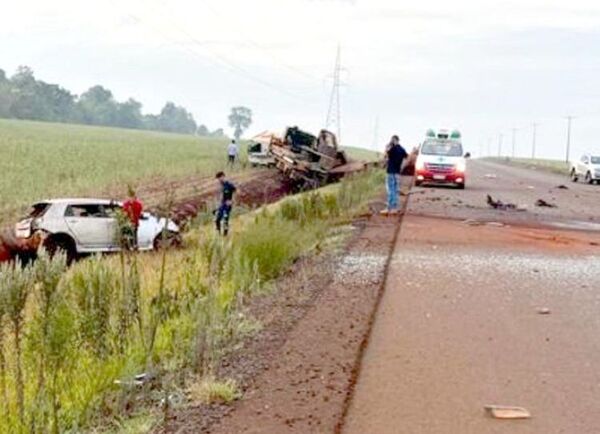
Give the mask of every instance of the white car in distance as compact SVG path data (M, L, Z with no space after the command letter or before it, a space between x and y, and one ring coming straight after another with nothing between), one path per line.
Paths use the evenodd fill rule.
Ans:
M587 183L591 184L600 182L600 154L594 154L586 153L578 160L571 163L570 172L571 181L576 182L580 179L582 179Z
M117 213L122 207L122 203L115 201L103 199L81 199L57 199L42 201L33 205L28 216L15 225L15 235L19 238L28 238L41 230L44 240L44 244L50 251L61 250L65 252L69 262L83 254L111 252L120 251L120 246L117 231ZM180 229L173 221L158 217L145 211L140 220L137 236L138 240L138 250L143 251L152 250L161 246L162 241L166 240L175 244L180 241Z

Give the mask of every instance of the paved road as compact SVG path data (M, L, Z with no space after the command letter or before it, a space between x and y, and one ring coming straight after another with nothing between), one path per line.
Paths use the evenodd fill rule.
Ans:
M470 169L470 186L463 192L444 189L432 189L414 196L392 259L385 291L366 351L343 431L347 434L425 433L600 433L600 267L600 233L534 228L539 222L593 222L600 214L600 187L568 184L569 190L553 188L566 181L559 176L472 161ZM527 408L533 417L527 420L496 421L484 413L487 404L515 405ZM528 211L512 212L489 211L484 203L485 193L528 206ZM558 208L541 209L532 206L539 196L557 203ZM482 221L507 222L511 225L469 225L460 220L466 218ZM550 314L539 314L539 308L550 308ZM484 176L495 173L496 179Z

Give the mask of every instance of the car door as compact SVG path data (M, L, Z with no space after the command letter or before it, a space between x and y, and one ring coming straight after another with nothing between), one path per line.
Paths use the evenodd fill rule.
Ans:
M583 155L580 160L578 166L578 171L577 169L578 175L580 175L582 177L586 175L587 169L588 159L587 155Z
M71 233L75 238L80 246L87 250L107 250L111 242L108 232L110 218L106 214L103 205L90 203L91 204L71 204L66 207L65 214L65 221Z

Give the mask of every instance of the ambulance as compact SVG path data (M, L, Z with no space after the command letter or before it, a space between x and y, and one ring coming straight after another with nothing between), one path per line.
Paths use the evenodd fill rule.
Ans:
M460 189L464 189L466 181L466 161L470 154L464 154L461 139L461 133L457 130L450 131L443 129L436 131L429 129L426 134L426 138L420 146L417 158L415 164L415 185L419 186L423 184L444 184L453 185Z

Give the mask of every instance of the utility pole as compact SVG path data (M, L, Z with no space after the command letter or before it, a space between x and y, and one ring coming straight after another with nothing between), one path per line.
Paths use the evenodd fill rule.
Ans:
M337 140L339 144L341 141L341 119L340 96L340 82L341 60L341 47L338 45L333 77L333 82L326 122L326 127L328 130L331 126L335 125L337 129Z
M375 119L374 131L373 142L373 149L378 151L379 147L379 116L377 115Z
M570 155L571 135L571 125L573 117L573 116L570 115L566 117L566 118L568 122L567 134L566 151L566 162L569 163L570 159Z
M534 122L532 125L533 127L532 146L532 159L535 159L536 151L536 137L537 127L539 124Z
M503 134L501 133L499 134L498 145L498 157L500 157L502 153L502 148Z
M512 157L514 160L515 156L516 136L516 133L517 129L513 127L512 130Z

